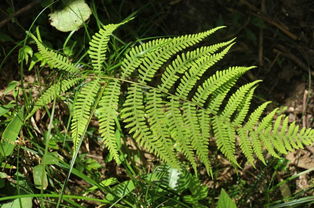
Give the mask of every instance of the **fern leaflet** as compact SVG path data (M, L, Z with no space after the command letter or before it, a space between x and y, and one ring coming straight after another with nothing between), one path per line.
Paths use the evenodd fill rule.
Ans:
M38 110L44 106L50 103L55 97L59 96L66 91L75 85L80 81L83 80L80 78L76 78L72 79L62 80L51 86L45 91L35 103L33 108L31 112L29 114L26 119L28 119Z
M117 139L121 139L120 138L116 138L115 133L115 122L119 122L117 121L118 111L117 113L120 93L120 82L116 80L114 80L109 82L107 86L106 86L99 104L99 131L103 139L106 146L109 150L114 159L119 163L120 163L120 159L119 159Z
M76 101L74 104L74 108L72 122L71 128L72 134L72 138L74 146L74 150L77 150L79 142L80 142L81 138L85 132L90 120L91 108L95 100L98 91L100 87L99 79L98 79L91 81L84 85L80 91L77 96Z

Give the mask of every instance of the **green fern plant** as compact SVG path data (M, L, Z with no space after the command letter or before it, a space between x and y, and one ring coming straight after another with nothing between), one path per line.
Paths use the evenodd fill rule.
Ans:
M204 74L227 54L234 43L234 39L208 46L203 46L190 51L185 50L197 44L223 27L218 27L204 32L172 38L161 38L135 45L128 50L122 59L115 63L121 66L113 73L108 69L112 68L106 60L110 36L119 27L127 22L122 23L105 25L92 37L88 51L91 64L85 69L80 68L77 63L73 63L66 57L46 47L37 33L37 37L29 33L36 43L39 51L45 62L57 69L66 72L68 78L54 84L47 89L36 102L28 118L32 116L37 110L51 102L56 96L60 96L66 91L75 86L81 86L75 96L74 109L71 128L74 150L78 150L90 121L95 114L99 121L99 131L106 146L115 160L120 163L119 150L115 130L120 125L130 133L138 144L171 166L178 169L181 165L176 154L183 154L196 171L198 161L204 164L208 173L212 174L208 145L210 140L214 140L218 148L233 164L238 165L235 154L238 146L252 166L256 157L266 164L263 154L265 150L275 157L303 147L313 142L314 130L305 128L300 129L295 123L288 124L288 118L283 116L276 117L277 109L262 118L263 112L270 102L266 102L254 110L250 109L250 104L259 80L240 86L235 92L231 93L238 79L245 73L254 68L237 66L217 71L208 78ZM156 78L156 72L161 73L161 78ZM127 87L126 92L121 88L122 84ZM122 92L127 95L122 100Z
M170 167L166 165L158 166L150 173L143 175L136 179L128 180L118 184L112 187L112 192L116 195L110 194L106 194L106 199L112 203L117 203L120 198L125 198L135 206L133 207L161 207L159 206L165 207L180 208L184 207L203 208L208 207L208 200L205 199L208 197L208 187L202 185L200 180L194 175L185 170L181 170Z

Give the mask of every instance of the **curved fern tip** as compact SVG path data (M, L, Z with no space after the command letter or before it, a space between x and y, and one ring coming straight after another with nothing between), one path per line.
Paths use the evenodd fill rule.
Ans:
M226 26L222 25L224 26L218 26L215 28L219 29L222 29L228 27Z

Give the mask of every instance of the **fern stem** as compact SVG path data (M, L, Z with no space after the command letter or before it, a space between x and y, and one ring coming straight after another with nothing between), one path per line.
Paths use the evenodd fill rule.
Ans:
M182 101L186 103L189 103L198 107L199 108L206 110L206 108L202 105L199 103L186 99L175 94L170 93L165 91L163 91L156 87L151 86L141 83L133 81L120 78L113 77L109 76L102 75L98 75L96 76L102 79L114 80L118 80L124 82L136 85L142 87L140 88L153 89L159 92L169 96L170 97L176 98L176 100Z

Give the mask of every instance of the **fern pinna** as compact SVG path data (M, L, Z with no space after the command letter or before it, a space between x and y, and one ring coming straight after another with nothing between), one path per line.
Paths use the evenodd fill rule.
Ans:
M136 45L130 48L119 63L121 68L112 76L108 69L108 61L105 68L109 39L113 31L126 22L118 24L112 24L104 26L92 38L88 52L91 62L90 66L93 70L84 71L63 56L44 46L40 38L30 34L35 41L43 58L49 65L66 72L69 78L63 80L47 89L35 104L30 116L41 107L48 104L56 96L79 84L80 90L76 93L71 128L74 147L77 151L94 112L99 120L99 132L115 161L120 162L118 138L116 132L117 127L121 126L131 134L138 144L173 167L181 167L177 154L183 154L196 171L198 160L204 164L209 174L212 174L208 145L210 140L214 140L218 148L233 164L238 165L235 155L239 147L252 166L256 157L266 164L263 154L265 150L275 157L300 148L313 142L313 129L300 128L294 123L288 125L288 118L283 116L276 116L277 108L263 118L261 117L269 102L263 104L252 111L250 104L259 80L244 85L235 90L231 90L242 75L254 67L244 67L238 66L216 71L210 78L204 74L227 54L234 43L234 39L229 41L207 46L203 46L190 51L185 50L198 43L223 27L218 27L204 32L172 38L160 38ZM127 86L126 95L122 100L122 84ZM157 72L161 73L161 78L155 78Z

